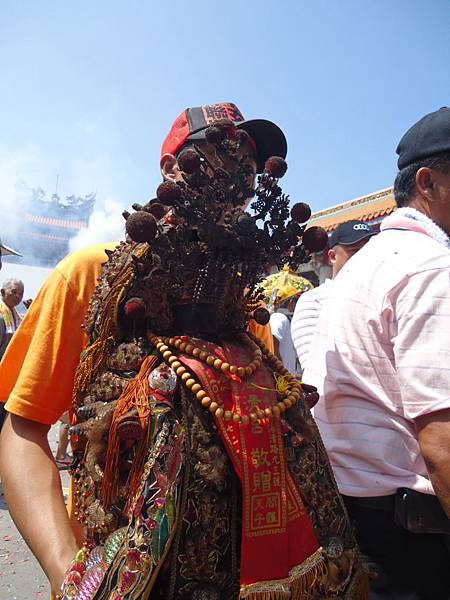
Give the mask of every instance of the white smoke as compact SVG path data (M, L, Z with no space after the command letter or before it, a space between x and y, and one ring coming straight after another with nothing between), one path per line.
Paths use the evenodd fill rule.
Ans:
M113 198L106 198L103 209L98 207L97 205L90 217L88 227L82 230L74 237L70 240L69 245L70 251L76 250L99 243L119 241L124 238L124 228L125 222L122 216L122 212L124 208L122 204Z
M145 202L148 191L148 181L143 182L140 168L131 155L123 149L114 126L116 113L112 110L96 118L82 120L75 124L70 134L65 132L54 148L37 143L16 146L0 141L0 207L2 214L0 233L3 242L19 251L24 258L10 262L52 267L63 256L49 256L34 252L36 237L27 238L29 215L43 215L52 218L66 218L57 214L55 210L45 211L45 203L53 201L56 194L63 204L69 197L85 199L95 193L96 202L87 228L80 231L70 243L70 251L93 244L123 239L125 222L120 213L134 201ZM67 236L68 231L56 232L51 224L46 232L44 223L40 222L38 228L41 234ZM76 220L84 220L88 213L83 213ZM49 236L49 248L52 242Z

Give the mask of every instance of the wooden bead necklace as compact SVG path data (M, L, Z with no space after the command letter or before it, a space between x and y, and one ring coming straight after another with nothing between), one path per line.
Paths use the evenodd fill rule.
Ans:
M241 334L240 339L253 354L253 358L247 366L232 365L222 360L216 356L195 346L186 336L169 337L159 336L149 333L148 338L151 344L154 345L165 361L175 372L187 389L193 393L201 404L218 418L244 424L260 421L264 419L279 418L280 414L294 405L302 395L301 383L294 378L283 365L282 361L272 354L258 338L250 333ZM277 390L286 397L272 406L264 409L258 408L253 412L247 415L225 410L220 403L211 399L189 370L179 361L179 357L172 352L170 347L176 348L179 352L192 356L223 373L229 373L243 379L249 377L261 366L263 359L280 375L285 382L284 389Z

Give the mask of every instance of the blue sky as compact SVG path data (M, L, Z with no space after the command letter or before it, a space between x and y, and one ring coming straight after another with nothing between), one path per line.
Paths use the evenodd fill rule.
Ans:
M29 184L53 191L58 173L60 194L97 192L100 203L110 198L122 207L149 199L159 181L158 161L161 142L176 115L186 106L233 100L247 117L271 118L283 128L289 141L288 170L283 187L295 201L307 201L314 211L391 185L396 171L395 147L403 132L422 115L450 103L449 43L450 3L446 0L310 0L280 0L276 2L257 0L144 2L103 0L70 2L2 0L0 20L0 201L5 209L10 183L19 176Z

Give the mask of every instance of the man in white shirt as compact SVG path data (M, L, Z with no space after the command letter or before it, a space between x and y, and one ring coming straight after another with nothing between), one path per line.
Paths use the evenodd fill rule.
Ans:
M300 293L298 290L292 287L289 295L281 300L277 299L275 302L275 310L270 317L270 326L273 336L275 353L282 361L286 369L293 375L297 375L297 358L291 335L291 316L293 312Z
M329 242L328 258L332 266L332 279L326 279L324 283L317 287L302 294L296 305L291 325L291 336L302 370L306 369L309 350L316 328L322 305L330 289L331 282L346 263L357 251L361 249L376 232L369 224L358 220L350 220L339 225L330 237Z
M398 210L384 220L380 232L343 267L324 304L316 335L311 345L305 381L318 387L321 398L315 409L315 417L327 448L339 487L354 521L360 546L374 566L379 578L372 581L370 599L444 600L450 597L449 541L450 486L450 109L445 108L424 117L404 135L397 148L399 169L394 188Z

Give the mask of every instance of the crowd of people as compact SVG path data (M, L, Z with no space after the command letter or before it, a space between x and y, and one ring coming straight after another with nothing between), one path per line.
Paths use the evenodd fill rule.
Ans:
M450 587L450 109L443 108L424 117L407 131L397 147L398 171L393 190L398 209L381 223L380 232L363 221L347 221L336 228L326 245L333 277L310 291L293 290L275 298L271 318L253 295L258 259L280 251L279 240L271 246L270 231L298 231L298 246L307 249L293 211L291 225L279 224L273 194L284 169L270 157L286 158L287 146L283 132L268 120L245 121L235 104L222 104L187 109L175 120L161 148L162 181L155 200L126 216L127 240L85 249L66 257L51 274L21 322L14 308L23 298L23 282L8 280L2 285L0 307L0 396L8 411L0 438L0 472L11 515L48 577L55 598L68 599L289 599L449 600ZM72 424L74 490L67 515L59 478L47 439L48 428L62 418L66 425L69 410ZM246 210L256 189L259 195L253 209L273 220L262 245ZM57 459L59 468L68 464L63 433Z

